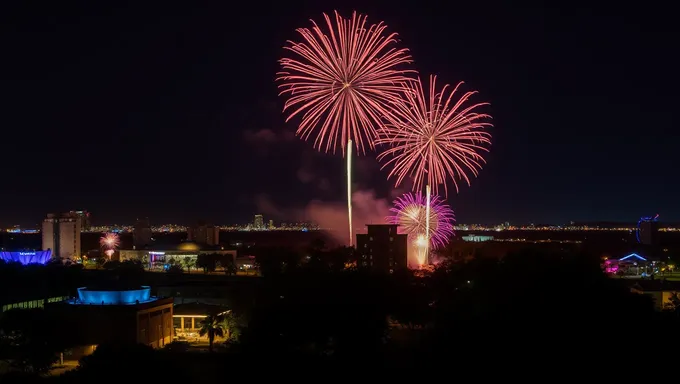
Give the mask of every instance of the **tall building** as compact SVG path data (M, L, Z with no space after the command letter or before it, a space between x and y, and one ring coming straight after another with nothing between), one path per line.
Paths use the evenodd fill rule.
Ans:
M143 248L147 246L151 245L152 239L152 233L149 220L148 218L144 218L140 219L137 219L133 232L133 244L135 248Z
M213 225L209 225L205 223L200 223L193 227L187 228L188 240L200 244L214 246L219 245L219 227Z
M264 225L263 216L259 214L254 216L254 220L253 225L254 229L264 229Z
M408 246L406 234L398 234L397 229L397 225L367 225L368 230L366 234L357 234L356 239L358 259L358 267L363 267L372 268L390 273L397 269L407 267L407 256Z
M274 227L274 223L272 219L271 220L270 218L269 223L268 229L273 229Z
M69 212L69 213L77 215L81 218L81 227L82 231L89 231L91 228L90 218L90 214L89 212L84 210L79 210L81 211L73 211Z
M59 214L48 214L42 225L42 249L51 249L52 253L55 258L72 258L80 255L81 249L81 216L74 212Z
M638 233L638 239L639 243L646 245L658 245L659 223L656 218L650 219L644 220L644 219L639 222Z

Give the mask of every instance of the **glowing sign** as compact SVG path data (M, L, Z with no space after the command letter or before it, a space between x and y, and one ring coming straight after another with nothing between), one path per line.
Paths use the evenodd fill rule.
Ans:
M0 252L0 260L7 262L17 262L25 265L30 264L46 264L51 258L51 250L46 250L44 251L32 251L14 252L4 251Z

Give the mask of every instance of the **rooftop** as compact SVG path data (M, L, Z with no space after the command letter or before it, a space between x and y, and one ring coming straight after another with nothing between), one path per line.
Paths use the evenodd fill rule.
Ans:
M187 303L183 304L175 305L173 309L173 314L176 316L195 316L220 315L229 311L227 307L218 305L214 305L202 303L195 303Z

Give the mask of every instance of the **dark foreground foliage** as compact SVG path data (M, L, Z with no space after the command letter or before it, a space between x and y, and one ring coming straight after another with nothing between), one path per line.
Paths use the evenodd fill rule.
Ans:
M402 378L408 373L439 378L443 366L461 375L472 374L491 377L502 372L535 372L536 367L569 367L568 372L584 372L614 356L664 349L668 339L663 337L640 337L641 333L663 332L678 326L678 317L675 313L655 311L651 297L631 292L629 281L605 277L596 261L580 255L554 255L526 252L497 260L474 260L466 263L444 264L428 274L398 271L388 276L365 271L341 270L323 263L299 265L290 260L287 268L264 277L251 308L239 315L245 320L238 341L211 353L173 346L164 350L155 351L143 346L101 345L93 355L83 359L78 369L63 376L49 380L68 382L143 380L178 382L212 382L230 377L256 378L274 375L279 379L320 377L316 373L332 374L332 379L351 378L358 375L375 374L383 378Z

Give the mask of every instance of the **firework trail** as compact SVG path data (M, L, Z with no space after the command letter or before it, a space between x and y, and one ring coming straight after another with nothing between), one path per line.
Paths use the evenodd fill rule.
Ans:
M282 69L277 75L281 95L288 95L283 112L290 111L286 121L301 113L302 119L296 133L306 141L314 134L314 147L320 151L333 152L340 146L344 157L347 143L352 140L359 152L364 153L366 144L372 149L378 132L375 126L381 126L382 118L390 112L392 104L401 102L401 83L408 80L407 75L412 71L401 68L412 61L407 49L395 48L397 33L385 34L386 26L382 22L367 26L367 16L354 12L351 19L345 19L335 12L335 23L327 14L323 14L326 24L320 26L312 20L312 28L302 28L296 29L303 39L300 43L289 41L285 49L294 54L295 58L283 58L279 60Z
M118 234L114 233L106 233L105 235L100 238L100 246L104 249L110 250L114 250L117 249L120 244L120 240Z
M431 185L433 194L437 195L439 185L444 185L444 196L448 195L447 180L451 179L458 192L458 181L464 181L470 185L469 172L476 177L485 160L480 153L488 151L487 146L491 144L491 135L485 130L492 125L488 122L492 116L475 111L489 103L467 103L476 92L467 92L456 98L461 83L451 89L447 84L437 93L436 86L436 76L431 76L429 91L426 95L420 80L404 83L404 102L394 104L393 113L386 115L388 122L379 134L376 144L387 144L388 148L378 155L378 160L390 158L382 167L393 166L387 178L396 177L396 187L407 177L414 178L414 190L421 191L424 185Z
M351 199L351 147L353 143L360 153L364 153L366 144L372 149L377 138L376 126L381 127L384 116L390 113L391 105L402 102L400 83L409 80L407 75L414 71L400 68L412 61L407 49L395 48L397 34L385 34L386 26L381 22L367 27L367 16L353 13L351 19L345 19L335 12L335 23L324 13L325 29L312 20L312 28L302 28L296 29L303 39L300 43L289 41L285 49L294 54L294 58L279 59L282 69L277 75L281 95L288 97L284 105L284 112L289 111L287 121L300 114L302 119L295 134L307 140L314 135L314 146L317 150L334 153L339 146L343 155L347 155L348 212L350 247L353 243Z
M427 219L428 210L425 196L421 193L414 194L408 193L394 200L394 207L390 209L391 215L386 218L387 222L391 224L396 224L400 226L402 231L407 234L410 243L427 242L429 237L429 247L425 244L417 244L428 248L436 249L447 245L449 238L454 234L453 225L455 219L454 212L439 196L435 195L431 197L429 213L429 222ZM429 236L427 232L429 225Z

